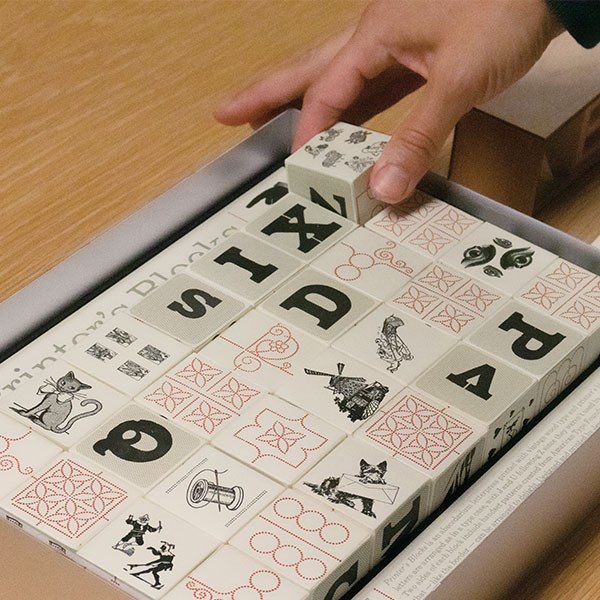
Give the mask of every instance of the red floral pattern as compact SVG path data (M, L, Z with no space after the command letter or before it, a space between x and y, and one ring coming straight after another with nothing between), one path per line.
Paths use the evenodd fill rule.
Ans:
M70 459L63 459L49 469L32 483L12 497L11 503L14 508L33 517L37 525L44 524L69 539L74 540L79 538L98 523L108 520L108 515L114 511L128 496L127 492L105 478Z
M472 435L473 431L470 427L413 394L407 394L368 428L365 433L369 439L382 446L395 457L401 456L428 470L433 471L439 467L443 467L448 457L457 453L457 449Z
M143 401L160 408L160 412L172 420L195 426L200 435L212 436L222 423L240 415L248 403L261 394L260 390L245 383L231 373L213 366L197 356L189 358L172 372L164 376L141 397Z

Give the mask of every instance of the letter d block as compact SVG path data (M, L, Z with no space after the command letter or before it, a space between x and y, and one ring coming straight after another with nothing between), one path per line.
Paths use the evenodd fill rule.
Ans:
M371 168L381 154L390 136L349 124L340 122L328 130L317 135L285 161L290 191L355 222L362 223L374 215L379 204L367 194Z

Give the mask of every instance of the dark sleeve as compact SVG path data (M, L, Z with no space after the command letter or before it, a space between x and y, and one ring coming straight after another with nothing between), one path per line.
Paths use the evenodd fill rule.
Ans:
M555 17L579 44L586 48L593 48L600 40L600 1L596 0L546 0L547 5Z

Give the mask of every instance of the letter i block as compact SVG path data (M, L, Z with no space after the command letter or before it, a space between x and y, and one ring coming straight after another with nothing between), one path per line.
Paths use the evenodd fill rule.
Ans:
M487 432L483 455L486 461L506 444L511 441L535 414L535 404L537 389L537 380L489 354L466 344L460 343L429 369L415 382L414 386L447 403L480 422Z
M583 333L586 337L586 362L591 363L600 353L600 280L599 276L563 259L559 258L524 286L514 297L518 300L559 320Z
M371 541L367 530L336 512L331 505L325 505L297 490L287 490L276 499L243 529L230 540L230 544L284 577L309 591L311 600L320 600L338 598L356 583L369 570L371 563Z
M428 514L431 484L428 478L411 467L390 458L388 454L372 445L353 437L345 440L301 479L294 487L307 493L314 494L314 498L335 512L358 522L371 533L372 563L376 564L394 543L394 549L407 538L422 519Z
M425 475L431 481L431 496L429 513L446 501L451 501L457 492L470 478L482 463L484 442L486 432L479 422L446 403L406 387L398 396L382 408L363 426L353 435L374 445L394 460L399 461Z
M309 142L286 159L285 163L287 172L290 192L297 194L327 209L358 223L365 222L372 214L377 203L367 192L371 168L382 152L390 136L341 122L313 138Z
M588 363L584 335L564 321L545 315L541 312L513 300L502 307L483 325L468 338L468 342L505 361L532 376L538 380L538 410L540 410L563 390L580 374Z
M302 266L302 262L270 245L244 233L240 232L230 238L192 264L190 269L199 276L210 281L246 302L256 304L281 284Z

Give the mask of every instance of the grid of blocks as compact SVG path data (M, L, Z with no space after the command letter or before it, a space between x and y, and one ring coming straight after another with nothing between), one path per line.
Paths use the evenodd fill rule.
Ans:
M285 167L224 209L246 224L153 289L140 302L103 323L40 373L20 384L0 405L0 510L9 521L42 539L138 598L200 599L334 600L342 595L433 510L452 497L463 484L597 357L600 350L600 278L516 236L419 191L401 205L384 208L368 196L369 169L382 151L388 136L340 122L289 157Z

